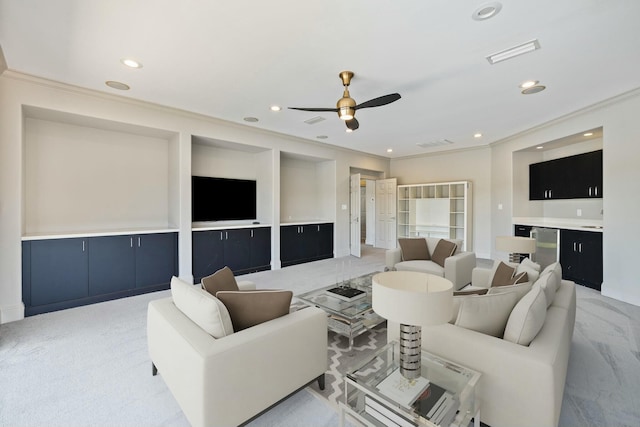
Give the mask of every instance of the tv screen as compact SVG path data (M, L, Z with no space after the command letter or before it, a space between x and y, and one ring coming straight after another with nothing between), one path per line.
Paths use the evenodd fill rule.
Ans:
M240 220L256 220L256 180L250 180L219 178L196 176L192 176L192 221L196 222L207 221Z

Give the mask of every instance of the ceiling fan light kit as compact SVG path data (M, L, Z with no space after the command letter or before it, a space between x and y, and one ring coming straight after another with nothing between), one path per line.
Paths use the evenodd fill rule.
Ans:
M354 99L350 97L348 87L354 75L353 71L341 71L339 75L344 87L343 97L338 100L335 108L315 108L293 107L287 107L290 109L305 111L320 112L334 112L338 113L339 118L344 121L347 127L347 131L353 131L359 129L359 123L355 117L356 110L363 108L369 108L381 106L394 102L401 98L400 94L396 93L390 94L375 98L358 105Z

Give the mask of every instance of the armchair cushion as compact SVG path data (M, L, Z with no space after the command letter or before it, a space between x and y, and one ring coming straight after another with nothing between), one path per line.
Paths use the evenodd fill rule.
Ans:
M173 300L176 307L191 320L205 331L215 338L221 338L234 333L234 331L229 312L223 303L215 297L199 287L195 286L183 281L176 277L172 277L170 286Z
M239 331L256 325L285 315L289 313L291 301L293 294L291 291L278 290L261 290L259 291L221 291L216 294L217 298L225 305L228 310L235 331Z
M399 238L398 242L400 246L402 255L402 261L421 260L431 260L426 241L424 238Z
M431 257L432 260L439 265L444 268L445 259L453 255L456 250L457 246L455 243L444 239L440 239Z
M202 287L212 295L216 295L218 291L239 291L238 285L232 271L229 267L226 266L209 276L202 278Z

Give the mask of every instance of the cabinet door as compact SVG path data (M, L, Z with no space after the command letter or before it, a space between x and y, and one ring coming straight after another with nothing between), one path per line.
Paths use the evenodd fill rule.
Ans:
M582 263L581 265L583 284L597 290L601 290L601 286L603 278L603 256L602 233L598 232L581 232L581 237L579 249Z
M562 273L563 279L574 281L578 283L582 282L580 263L581 263L580 254L578 250L579 238L579 232L574 230L564 230L560 230L560 263L562 267Z
M581 193L575 197L596 198L603 198L602 187L603 181L602 177L603 171L603 150L586 153L580 156L582 181Z
M522 225L514 225L514 236L525 237L530 237L532 226Z
M568 178L569 172L566 167L566 163L563 158L553 160L530 165L530 200L559 199L568 198L570 193Z
M302 259L302 255L300 251L301 241L300 226L281 226L280 247L280 257L282 265L283 266L291 265L295 261Z
M300 249L301 253L301 258L304 260L309 260L309 261L317 259L319 252L319 245L320 233L317 224L311 225L305 225L301 227L301 245Z
M101 295L135 288L135 257L134 240L133 236L128 236L116 236L94 237L88 240L89 250L89 296Z
M250 268L250 247L251 229L232 229L223 231L224 235L224 264L230 268L236 274Z
M267 227L261 227L259 228L252 229L251 242L251 246L250 250L251 254L251 268L268 267L271 263L271 228Z
M134 240L136 268L135 275L135 282L136 288L159 285L169 284L172 276L177 275L177 233L159 233L157 234L148 234L135 236Z
M547 189L544 180L543 181L544 175L544 168L543 163L536 163L529 165L529 200L541 200L545 199Z
M36 306L88 297L88 256L87 239L77 238L71 239L60 239L33 241L31 243L31 305Z
M328 223L328 224L318 224L319 238L319 257L324 258L333 258L333 249L334 244L333 237L333 224Z
M194 279L196 283L200 282L203 277L210 275L224 266L224 245L222 231L197 231L192 233L192 266Z

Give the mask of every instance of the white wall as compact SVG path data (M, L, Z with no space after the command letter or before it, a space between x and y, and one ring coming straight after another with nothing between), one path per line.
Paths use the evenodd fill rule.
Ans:
M197 158L192 162L192 135L214 140L247 145L256 149L253 158L255 167L251 173L245 165L239 168L243 174L250 173L262 180L264 176L274 190L265 196L267 213L265 217L273 227L272 255L279 256L280 180L280 152L286 152L325 160L318 167L322 176L332 173L319 191L323 199L334 198L321 206L319 214L335 220L335 244L337 257L349 252L349 225L348 211L339 210L340 203L348 203L348 185L349 167L354 166L388 173L389 163L388 159L264 131L251 127L137 101L124 97L96 92L19 74L12 71L5 71L0 78L0 323L21 319L23 315L21 276L21 243L24 227L27 223L25 214L27 202L23 196L27 175L25 168L26 140L23 109L27 107L85 117L89 128L96 121L105 121L152 130L156 133L165 135L163 160L155 156L155 161L164 162L163 180L171 182L164 184L167 194L161 202L152 197L154 203L160 203L165 221L169 218L172 226L179 228L179 260L180 276L187 280L191 278L191 201L190 182L192 163L196 169L200 167ZM136 144L147 139L134 138ZM138 183L141 177L129 176ZM27 203L40 203L37 198ZM92 137L101 133L97 129ZM280 263L274 262L276 269Z
M391 176L398 178L398 185L458 181L472 181L472 247L467 249L475 251L478 257L488 258L491 252L490 235L490 229L488 225L490 221L491 183L490 177L491 167L491 150L488 146L475 149L449 153L439 153L419 157L396 159L391 161Z

